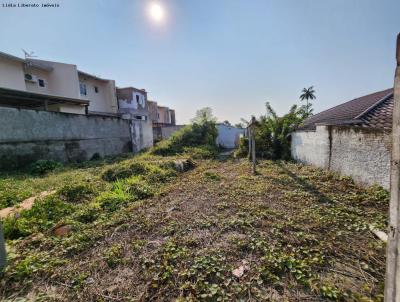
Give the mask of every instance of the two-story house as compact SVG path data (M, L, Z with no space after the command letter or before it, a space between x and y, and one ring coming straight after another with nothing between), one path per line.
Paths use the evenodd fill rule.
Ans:
M35 59L30 58L24 59L0 52L0 106L6 106L71 113L80 114L91 114L116 115L118 112L115 83L113 80L103 79L83 72L78 70L76 65Z
M149 120L149 110L148 106L147 93L145 89L139 89L132 87L128 87L124 88L117 88L118 112L121 114L129 114L133 119L140 120Z

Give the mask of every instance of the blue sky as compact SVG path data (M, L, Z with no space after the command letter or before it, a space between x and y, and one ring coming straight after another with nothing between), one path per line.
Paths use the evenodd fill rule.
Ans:
M253 114L260 115L265 113L265 102L269 101L280 114L285 113L292 104L299 103L298 97L302 88L314 85L317 93L317 99L314 105L315 113L350 99L393 86L395 43L396 34L400 31L400 1L396 0L174 0L157 0L166 9L166 19L158 25L148 17L147 7L152 0L53 0L60 4L60 8L1 8L2 3L40 3L53 1L9 0L0 0L0 51L22 56L21 48L33 51L39 58L76 64L81 70L116 80L118 86L135 86L149 91L149 98L176 109L178 123L186 123L194 116L196 109L207 106L212 107L215 115L222 121L226 119L234 123Z

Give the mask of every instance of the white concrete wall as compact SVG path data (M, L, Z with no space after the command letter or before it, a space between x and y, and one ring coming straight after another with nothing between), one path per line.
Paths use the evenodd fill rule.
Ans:
M291 152L293 158L300 162L335 171L344 175L351 176L358 184L368 185L379 184L385 188L389 188L390 174L390 153L391 137L389 133L384 131L367 129L362 128L331 126L331 134L329 137L329 130L328 126L317 126L316 131L297 131L292 133Z
M0 87L18 90L25 90L25 85L24 74L23 63L13 60L0 57Z
M329 142L328 131L326 126L317 126L316 131L297 131L292 133L291 150L292 158L296 160L305 164L308 164L323 168L328 168L329 160Z
M221 124L219 124L218 126L217 124L218 134L216 143L224 148L234 148L238 147L239 143L240 136L245 134L245 129L238 128Z

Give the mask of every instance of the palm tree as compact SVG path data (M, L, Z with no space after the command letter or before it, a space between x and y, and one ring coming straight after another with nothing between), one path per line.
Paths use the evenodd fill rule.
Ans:
M316 99L315 92L315 91L312 85L311 87L307 88L303 88L302 93L300 96L300 100L302 101L306 100L307 104L306 107L307 115L309 115L311 114L310 109L311 102L309 105L309 100L313 100Z

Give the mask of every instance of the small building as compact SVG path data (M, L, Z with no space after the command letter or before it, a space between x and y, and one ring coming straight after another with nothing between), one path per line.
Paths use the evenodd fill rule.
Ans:
M230 149L237 148L239 145L240 137L246 136L245 135L246 129L240 128L225 124L226 123L218 123L217 126L218 134L216 143L223 148Z
M301 127L291 134L291 155L297 161L337 172L343 175L351 176L357 183L368 185L377 184L389 189L390 175L391 143L392 116L393 104L393 89L385 90L354 99L314 115L305 121Z

